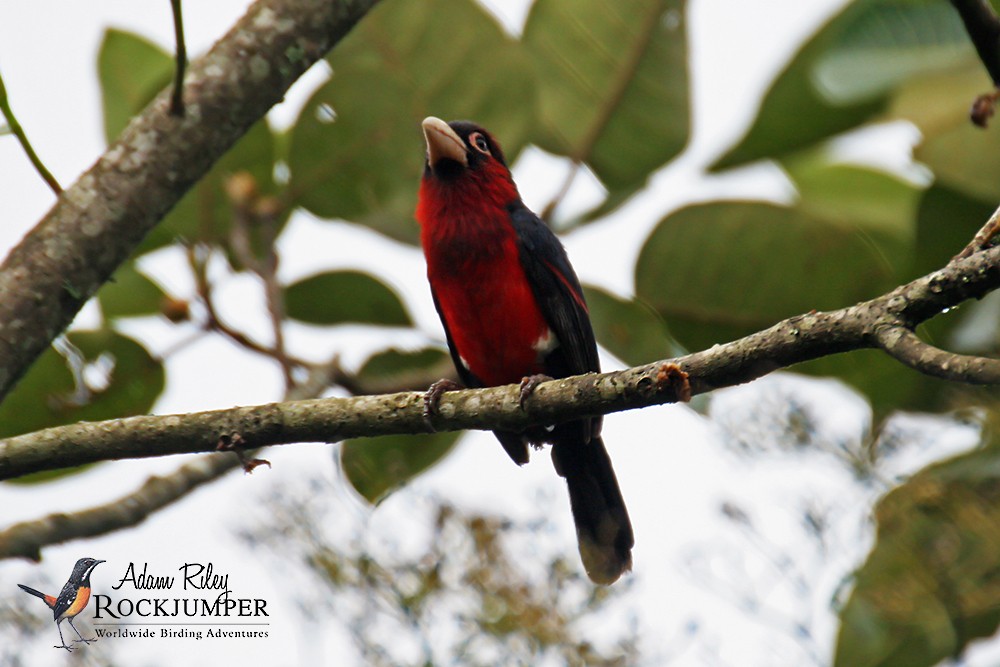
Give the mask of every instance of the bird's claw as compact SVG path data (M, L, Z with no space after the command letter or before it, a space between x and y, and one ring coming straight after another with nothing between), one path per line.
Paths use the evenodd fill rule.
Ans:
M534 375L523 377L520 383L519 400L519 405L522 410L525 409L526 401L536 389L538 385L544 382L553 380L555 378L542 374L534 374Z
M65 649L69 652L73 652L73 647L68 645L62 644L64 645L55 645L52 647L57 648L61 648Z
M454 391L464 389L462 385L450 379L444 378L433 383L427 390L424 395L423 402L423 420L430 432L435 432L436 430L433 424L433 418L438 415L438 406L443 394L449 391Z

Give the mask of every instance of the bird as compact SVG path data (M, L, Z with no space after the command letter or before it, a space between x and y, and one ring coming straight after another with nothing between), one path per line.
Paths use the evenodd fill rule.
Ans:
M79 641L87 644L98 640L84 638L73 623L74 617L84 610L88 603L91 596L90 575L97 565L107 561L86 557L77 561L70 576L57 597L47 595L37 590L22 584L17 584L21 589L30 594L43 600L52 611L60 638L61 644L53 647L66 649L71 652L74 648L66 644L62 634L60 625L63 620L67 620L79 637Z
M547 224L523 203L499 142L486 130L472 121L444 121L432 115L421 122L427 153L415 211L432 295L459 379L467 388L520 384L522 407L539 381L600 371L598 351L583 291L563 246ZM601 435L602 417L592 417L519 432L493 431L512 461L521 466L529 460L529 448L551 443L554 468L566 482L583 566L590 579L597 584L611 585L632 567L633 531L624 499ZM442 393L461 386L443 380L427 390L425 411L432 414Z

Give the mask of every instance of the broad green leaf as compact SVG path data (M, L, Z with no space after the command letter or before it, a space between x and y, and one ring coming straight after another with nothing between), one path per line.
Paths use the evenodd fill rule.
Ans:
M101 287L97 294L104 317L109 319L159 314L166 296L157 284L137 270L133 262L128 262L120 267L108 282Z
M286 287L285 298L286 313L290 317L300 321L322 325L331 325L349 323L359 323L392 326L410 326L411 320L398 296L392 289L368 274L352 271L338 271L316 274Z
M372 355L363 365L357 374L362 381L380 387L385 386L385 391L424 390L440 378L454 376L455 372L449 353L441 348L425 348L417 350L400 350L393 348Z
M830 162L823 150L789 157L781 162L800 195L799 208L804 212L831 220L849 224L862 219L866 226L906 238L912 236L912 222L922 190L916 186L886 172L862 166Z
M412 217L425 156L419 121L431 114L449 120L465 118L477 121L493 133L505 149L510 163L524 146L535 115L534 79L530 64L516 43L504 34L494 20L474 0L430 0L418 3L388 0L376 7L329 56L334 76L309 99L292 132L289 156L294 201L320 217L347 219L364 224L402 241L417 243L418 228Z
M871 0L857 3L856 12L845 12L846 21L843 30L833 44L816 62L814 75L817 87L829 99L837 103L857 103L880 96L912 77L946 69L964 61L973 53L968 36L957 13L949 4L932 0Z
M356 491L370 503L378 504L392 492L445 457L452 449L460 434L456 431L420 435L402 435L355 439L345 442L340 449L340 463L346 477Z
M967 245L996 209L996 204L970 197L943 184L936 183L924 193L919 202L916 218L916 233L915 274L922 275L941 268Z
M173 242L180 237L213 242L225 242L228 238L233 211L223 189L225 179L236 172L247 171L253 177L261 194L273 194L278 189L273 180L275 160L274 138L264 120L254 125L242 139L216 163L210 172L194 186L160 224L156 226L140 245L137 254L142 254ZM116 30L107 30L98 59L98 71L102 89L106 134L110 143L127 124L130 118L141 111L157 93L171 82L174 64L173 57L157 46L133 34Z
M810 215L797 209L756 202L725 202L686 207L664 218L642 248L636 267L636 296L655 307L676 337L687 349L705 349L767 327L787 317L803 312L841 308L882 293L897 284L891 261L885 259L905 251L905 244L896 237L859 225L855 227Z
M532 6L524 31L523 42L539 75L540 123L532 139L546 150L587 163L609 190L630 190L643 184L651 172L679 153L687 141L689 130L688 70L685 0L604 0L582 3L571 0L537 0Z
M161 362L153 358L142 345L130 338L112 331L71 332L67 338L79 351L86 362L93 362L102 357L110 369L108 385L89 392L76 391L74 380L66 360L51 348L44 353L0 406L0 438L34 431L47 427L83 421L96 421L147 413L163 390L165 383L165 371ZM65 474L69 471L56 471L26 476L18 481L38 481Z
M914 157L928 166L934 173L937 184L962 193L969 198L995 202L1000 200L1000 137L994 125L985 130L977 127L969 120L969 108L975 98L992 88L980 62L970 60L967 66L942 75L915 81L900 90L891 109L892 115L908 119L917 125L923 136L922 142L914 149Z
M932 0L859 0L850 3L819 30L799 51L778 76L765 95L756 119L742 140L714 165L713 170L731 167L764 158L775 157L798 151L862 124L885 108L888 94L893 88L914 75L946 68L969 54L971 48L956 14L947 4Z
M598 342L621 360L630 365L637 365L671 357L682 353L680 347L671 337L661 317L649 306L635 299L625 300L596 287L586 285L585 293L591 319Z
M105 32L98 56L98 74L102 90L105 136L108 143L113 142L136 113L141 110L166 86L170 83L173 72L174 62L170 55L154 44L134 34L114 29L109 29Z
M874 548L855 577L855 587L841 614L841 625L834 664L853 667L932 666L946 658L960 655L971 640L993 635L1000 623L1000 579L996 575L1000 566L1000 451L995 440L987 447L929 467L886 496L877 507L878 534Z

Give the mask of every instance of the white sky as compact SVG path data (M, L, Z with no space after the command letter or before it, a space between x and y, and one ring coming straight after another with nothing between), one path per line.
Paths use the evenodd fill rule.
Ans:
M686 407L670 406L608 417L605 435L636 528L635 587L628 600L640 610L648 656L673 656L672 665L803 664L832 650L836 625L829 606L842 578L863 557L871 538L866 521L871 489L862 489L832 457L823 455L743 457L720 446L718 428ZM279 593L283 574L268 570L230 536L232 526L271 488L294 485L317 470L329 481L334 502L375 538L411 521L412 496L401 492L372 514L333 490L337 485L329 447L304 445L275 449L267 455L275 467L247 477L235 475L194 495L136 528L104 538L45 549L43 565L0 561L0 582L8 588L19 582L60 586L77 558L87 554L110 561L95 571L95 590L107 590L131 560L167 574L185 561L212 561L231 574L231 587L238 593L258 584L272 611L269 639L212 644L192 640L122 641L115 645L124 664L143 664L169 656L170 664L207 665L246 659L260 665L350 664L349 653L336 636L306 637L291 603ZM739 136L750 119L759 94L802 36L839 6L842 0L691 1L690 13L695 129L690 149L609 225L592 225L564 239L581 279L629 295L635 254L660 215L682 203L719 195L787 198L790 189L772 168L760 167L709 179L699 169ZM41 157L63 185L68 185L100 155L104 146L95 57L103 31L108 25L137 32L170 49L173 40L168 4L113 0L97 3L0 1L0 67L15 111ZM562 485L545 460L517 470L489 434L474 434L451 458L414 484L416 491L451 498L461 505L487 511L502 507L516 516L530 516L539 493L555 503L551 513L568 545L575 543ZM281 242L286 280L328 267L366 267L365 258L391 251L394 261L380 262L379 273L403 293L423 330L431 337L441 336L424 280L420 251L392 244L364 230L333 226L298 215ZM277 370L217 340L192 346L170 363L168 389L156 412L178 412L272 401L281 395ZM84 498L86 506L108 501L132 490L148 474L171 471L182 459L109 463L88 474L38 488L0 487L0 524L67 509L66 498ZM11 248L50 207L53 198L10 137L0 137L0 248ZM245 0L184 3L189 53L200 53L227 30L248 4ZM824 385L807 390L811 400L822 400L830 438L856 439L866 414L865 405L850 393ZM541 206L560 182L558 160L530 149L514 168L528 206ZM228 318L266 337L261 306L253 280L239 279L226 284L222 297ZM336 349L370 344L370 333L353 331L335 336L298 326L290 330L290 344L324 359ZM804 504L816 504L831 512L836 549L825 555L804 540L799 518ZM753 405L802 388L770 379L722 395L728 406ZM191 293L177 257L166 254L143 265L173 291ZM748 538L719 512L724 501L743 507L763 537L748 552ZM322 75L312 74L295 88L271 119L286 124ZM483 0L515 32L526 11L524 1ZM754 586L765 607L754 614L728 598L743 587ZM50 637L25 650L25 665L51 664ZM161 346L166 325L142 322L129 329ZM568 206L580 206L594 196L594 186L580 178ZM907 136L886 139L893 160L905 164ZM777 576L766 576L775 554L791 554L794 561ZM789 572L810 581L816 594L803 601ZM795 642L793 620L807 623L814 642ZM968 433L954 436L951 451L971 444ZM868 158L885 159L885 145ZM617 261L605 261L610 247Z

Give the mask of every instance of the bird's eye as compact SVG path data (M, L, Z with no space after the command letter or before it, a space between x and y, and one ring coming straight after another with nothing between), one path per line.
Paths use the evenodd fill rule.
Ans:
M478 132L475 132L469 136L469 143L479 151L484 154L489 155L490 153L488 143L484 135Z

